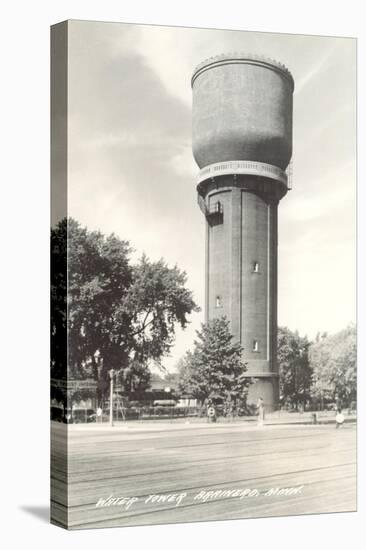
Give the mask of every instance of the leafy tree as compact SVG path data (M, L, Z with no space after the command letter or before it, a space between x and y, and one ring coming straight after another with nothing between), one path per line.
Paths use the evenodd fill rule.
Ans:
M65 344L67 337L67 224L65 219L59 224L57 233L51 232L51 333L51 376L60 379L66 379L67 371L67 348ZM60 400L60 392L55 388L52 397Z
M138 377L146 379L146 365L152 360L157 362L168 353L174 341L176 323L185 328L188 322L188 315L199 309L195 303L192 294L186 287L186 274L175 267L170 269L163 260L152 262L144 255L136 265L131 265L130 256L132 249L127 241L123 241L114 235L106 236L96 231L90 231L70 217L62 221L51 231L51 262L53 267L51 285L52 306L51 321L52 358L51 365L53 377L66 377L66 368L70 378L84 378L92 376L95 380L99 380L102 391L108 388L108 371L112 368L117 370L130 368L126 374L126 385L135 383ZM60 350L66 350L66 330L68 337L68 358L65 353L59 361Z
M129 364L125 369L121 371L123 388L125 392L130 393L134 392L138 393L143 392L150 387L151 383L151 373L147 365L140 362L136 360L132 360Z
M126 315L123 319L116 318L121 304L126 298L128 290L132 283L132 269L129 263L130 246L126 241L122 241L113 235L106 237L100 232L91 232L80 226L74 219L69 219L67 235L68 273L68 299L69 375L76 378L93 375L97 379L98 367L95 355L98 351L103 370L98 374L105 375L103 371L119 367L127 361L129 350L129 343L126 337L122 342L119 336L124 332L128 332L129 320Z
M242 398L246 395L251 380L245 376L246 367L241 358L243 349L239 343L235 343L229 329L229 322L224 316L210 321L206 324L202 324L201 331L197 331L197 340L195 340L193 352L188 352L180 362L178 366L179 372L179 387L181 391L193 396L202 400L217 396L227 400Z
M162 259L156 262L150 262L144 255L133 270L133 280L122 308L122 313L127 315L130 320L131 336L133 340L133 348L139 360L153 360L159 362L161 357L169 353L175 338L175 325L179 324L184 330L188 322L187 315L199 309L193 300L192 294L185 286L187 278L185 273L180 271L177 266L170 269Z
M193 355L191 351L187 351L185 355L178 360L177 367L177 373L178 389L181 394L187 396L198 397L200 398L199 388L196 380L193 375Z
M356 327L352 324L345 329L333 335L325 335L312 344L309 351L310 364L313 371L313 379L312 394L315 399L324 400L339 400L345 404L349 404L351 401L356 400L357 392L357 342Z
M286 327L279 327L277 340L278 344L277 349L277 358L279 366L280 382L280 394L283 401L290 403L297 408L300 403L304 404L310 397L310 390L312 382L312 370L309 364L308 351L310 343L306 337L300 337L297 331L293 332Z

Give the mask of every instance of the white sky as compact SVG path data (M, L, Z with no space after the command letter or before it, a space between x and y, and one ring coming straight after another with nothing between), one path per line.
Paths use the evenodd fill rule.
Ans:
M204 306L204 220L196 202L196 185L197 169L191 153L191 77L194 67L205 58L225 52L239 51L269 56L285 64L294 76L293 190L281 201L279 212L279 281L278 322L312 338L319 331L335 332L355 320L356 286L356 42L352 39L279 34L212 30L73 21L69 28L69 214L90 228L117 235L131 242L139 257L144 251L152 259L164 258L170 265L178 264L188 274L188 285L200 307ZM190 326L184 331L178 331L176 345L164 363L170 369L191 345L204 315L200 313L192 316Z

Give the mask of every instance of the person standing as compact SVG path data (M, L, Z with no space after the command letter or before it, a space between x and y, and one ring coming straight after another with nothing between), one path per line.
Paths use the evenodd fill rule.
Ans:
M335 419L336 421L336 429L339 429L343 424L345 420L344 416L340 407L338 407L337 410Z

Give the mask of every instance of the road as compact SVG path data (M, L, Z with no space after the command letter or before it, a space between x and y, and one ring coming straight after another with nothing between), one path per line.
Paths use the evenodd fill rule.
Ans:
M334 426L286 426L244 427L238 424L214 425L182 425L170 428L145 426L134 428L100 428L89 425L83 427L71 426L69 430L68 494L62 481L65 468L62 457L62 440L66 433L66 425L54 425L52 451L55 468L53 477L54 497L53 509L55 516L62 514L61 502L69 500L69 528L74 529L200 521L331 512L352 511L356 510L356 424L345 425L338 431Z

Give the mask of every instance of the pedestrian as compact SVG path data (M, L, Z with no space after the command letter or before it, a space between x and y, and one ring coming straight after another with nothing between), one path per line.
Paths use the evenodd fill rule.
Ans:
M259 426L263 427L264 423L264 402L262 397L259 397L257 402L258 420L258 426Z
M345 420L344 416L340 407L338 407L337 410L335 419L336 421L336 429L339 429L343 424Z

